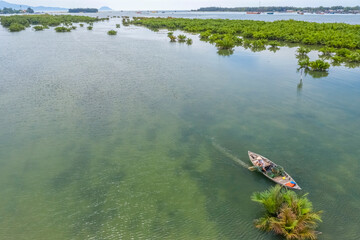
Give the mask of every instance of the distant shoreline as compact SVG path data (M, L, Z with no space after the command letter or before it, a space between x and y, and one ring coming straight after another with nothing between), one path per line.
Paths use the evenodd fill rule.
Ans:
M285 13L302 13L300 14L306 13L329 14L360 14L360 6L350 7L337 6L329 7L288 7L286 6L282 7L271 6L267 7L236 7L232 8L214 7L203 7L196 10L191 10L197 12L238 12L261 13L274 12Z

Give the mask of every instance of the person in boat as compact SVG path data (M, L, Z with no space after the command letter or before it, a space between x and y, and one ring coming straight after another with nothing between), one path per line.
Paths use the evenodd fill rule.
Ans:
M265 165L265 163L262 158L258 158L256 163L257 165L257 166L261 167L264 172L266 172Z

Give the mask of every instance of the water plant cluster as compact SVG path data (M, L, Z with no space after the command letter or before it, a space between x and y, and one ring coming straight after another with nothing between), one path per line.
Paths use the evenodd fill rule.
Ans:
M34 26L33 29L36 31L41 31L45 29L45 28L49 28L42 25L36 25L38 26Z
M130 18L128 17L130 16L122 16L122 22L123 26L129 26L131 22Z
M131 23L146 26L155 29L166 28L171 30L180 29L188 32L199 33L208 31L211 34L221 34L237 36L242 36L246 38L273 40L283 41L293 43L299 43L311 45L322 45L330 47L353 49L360 49L360 25L353 25L342 23L320 23L300 21L290 20L283 20L271 22L248 20L211 19L195 19L173 18L142 18L136 17Z
M145 26L153 30L164 29L168 29L172 31L177 29L192 33L198 33L201 40L209 42L215 45L219 49L218 53L222 55L229 55L233 53L233 48L237 46L242 46L245 48L249 48L253 51L259 51L266 50L269 45L268 50L275 52L282 46L290 44L306 45L313 48L322 47L326 54L319 57L329 56L331 61L335 65L339 63L360 63L360 25L353 25L341 23L319 23L289 20L283 20L270 22L247 20L209 19L160 18L144 18L136 17L131 23L137 25ZM323 59L319 59L310 64L306 64L313 70L326 70L327 64L319 64Z
M255 192L251 197L252 201L259 203L264 207L265 213L263 217L255 220L255 226L262 230L270 232L271 231L288 239L316 239L319 232L315 231L319 222L322 222L321 217L322 211L315 212L312 204L307 197L307 194L301 196L290 190L283 188L279 185L277 185L264 192Z
M42 15L26 15L4 16L0 17L1 25L10 30L8 31L21 31L28 27L32 25L42 25L45 29L49 26L56 27L62 25L63 23L64 27L73 25L71 23L86 23L90 24L97 21L101 21L108 20L108 18L98 18L85 16L63 15L54 15L44 14Z
M70 32L73 28L72 27L68 27L60 26L61 27L56 27L55 30L57 32Z
M106 33L109 35L117 35L117 31L113 30L111 30Z
M193 42L191 38L187 38L186 35L181 34L177 36L174 36L173 32L168 32L168 34L167 35L170 40L170 42L174 42L178 41L180 43L185 43L185 41L187 45L191 45Z

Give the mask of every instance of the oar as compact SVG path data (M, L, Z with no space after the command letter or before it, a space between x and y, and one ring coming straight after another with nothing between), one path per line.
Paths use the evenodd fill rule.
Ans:
M248 166L248 170L252 171L256 171L258 169L254 166L250 166L249 168Z

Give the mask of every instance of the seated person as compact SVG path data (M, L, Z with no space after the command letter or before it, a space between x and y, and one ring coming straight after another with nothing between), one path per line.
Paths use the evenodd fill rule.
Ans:
M266 172L265 165L265 163L261 158L257 160L256 165L262 168L263 171Z

